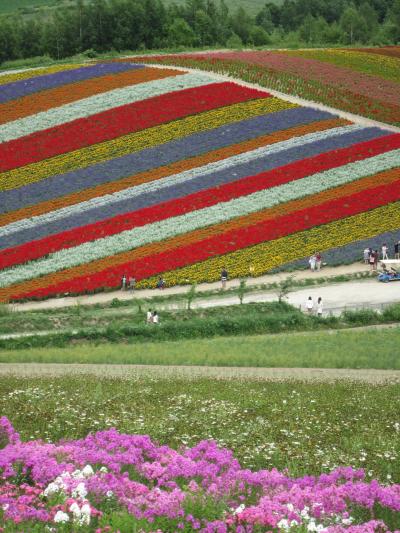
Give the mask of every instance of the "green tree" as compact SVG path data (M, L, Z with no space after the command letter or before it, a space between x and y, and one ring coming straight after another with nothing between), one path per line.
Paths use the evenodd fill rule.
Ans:
M250 39L252 43L256 46L263 46L270 43L272 41L271 40L268 34L262 27L258 26L253 26L250 33Z
M349 5L343 12L340 19L340 25L345 37L345 44L353 44L356 42L365 42L367 39L367 26L364 18L360 14L358 10L353 5Z
M174 46L193 46L196 37L193 30L185 20L181 18L176 18L168 28L168 32L167 37L169 45Z

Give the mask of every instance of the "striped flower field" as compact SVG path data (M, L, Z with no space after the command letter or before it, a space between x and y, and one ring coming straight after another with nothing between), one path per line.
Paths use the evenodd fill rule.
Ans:
M122 275L134 276L141 287L153 286L161 274L168 284L217 280L224 265L234 277L247 275L250 268L257 275L298 260L318 250L328 254L348 254L349 245L358 251L361 241L383 239L400 228L400 134L381 128L354 124L330 113L281 100L264 91L217 78L213 74L137 64L128 61L60 66L0 75L0 301L41 298L68 293L86 293L119 286Z

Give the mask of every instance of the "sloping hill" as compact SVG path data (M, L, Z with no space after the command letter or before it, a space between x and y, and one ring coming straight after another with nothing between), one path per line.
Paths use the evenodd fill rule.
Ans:
M376 127L354 124L330 113L281 100L264 91L220 80L207 73L189 73L177 69L148 67L125 59L121 62L62 66L0 76L0 300L39 298L57 294L95 291L118 286L123 275L135 276L141 286L154 286L156 277L162 275L169 284L218 279L222 266L226 266L232 276L255 275L304 257L315 251L346 250L357 240L394 238L400 225L400 134Z

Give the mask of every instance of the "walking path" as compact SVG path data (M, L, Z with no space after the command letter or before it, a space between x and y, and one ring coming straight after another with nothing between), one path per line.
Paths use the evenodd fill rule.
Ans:
M190 286L174 286L161 291L157 289L149 289L137 290L133 293L119 290L91 295L84 295L76 297L69 297L55 298L39 302L30 302L18 304L10 304L10 308L14 311L27 311L49 309L54 309L73 306L82 305L102 304L110 302L116 298L120 300L142 299L151 298L155 296L166 296L178 294L185 294L188 290ZM294 273L282 272L275 274L268 274L255 278L247 278L247 285L251 287L280 282L292 274L295 280L317 279L326 278L359 273L364 273L368 270L368 266L361 263L353 263L355 264L335 267L325 267L319 272L312 272L309 270L302 270ZM220 281L212 283L202 283L197 286L197 292L221 289ZM233 279L227 283L227 288L239 287L240 279ZM374 278L374 283L379 286L384 284L378 284Z
M125 379L145 377L193 379L203 378L228 379L253 379L269 381L282 381L293 380L311 382L332 382L340 380L369 383L375 385L386 383L400 383L400 371L367 369L368 370L336 369L301 368L267 368L245 367L216 367L194 366L175 366L80 364L45 364L1 363L0 368L0 376L37 377L63 377L67 375L86 375L107 378L121 378Z

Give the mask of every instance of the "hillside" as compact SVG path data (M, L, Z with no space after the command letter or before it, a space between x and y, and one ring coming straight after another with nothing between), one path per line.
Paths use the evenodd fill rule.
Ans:
M277 98L266 92L225 81L206 73L187 73L176 69L147 67L127 59L110 63L58 66L0 76L1 131L0 136L0 300L39 298L60 294L103 290L119 286L122 275L135 276L139 286L153 286L161 274L169 285L218 280L222 267L227 267L231 276L257 275L303 258L318 250L338 256L358 258L366 242L393 242L400 226L400 135L382 128L353 123L332 114Z
M2 0L0 3L0 14L8 14L13 13L16 11L29 12L44 8L53 8L61 6L72 6L77 3L73 0ZM244 8L249 14L254 15L258 13L262 9L265 4L265 0L226 0L226 4L231 11L235 10L240 6ZM166 5L174 3L178 4L184 4L186 0L165 0ZM281 4L281 0L274 0L276 4Z

